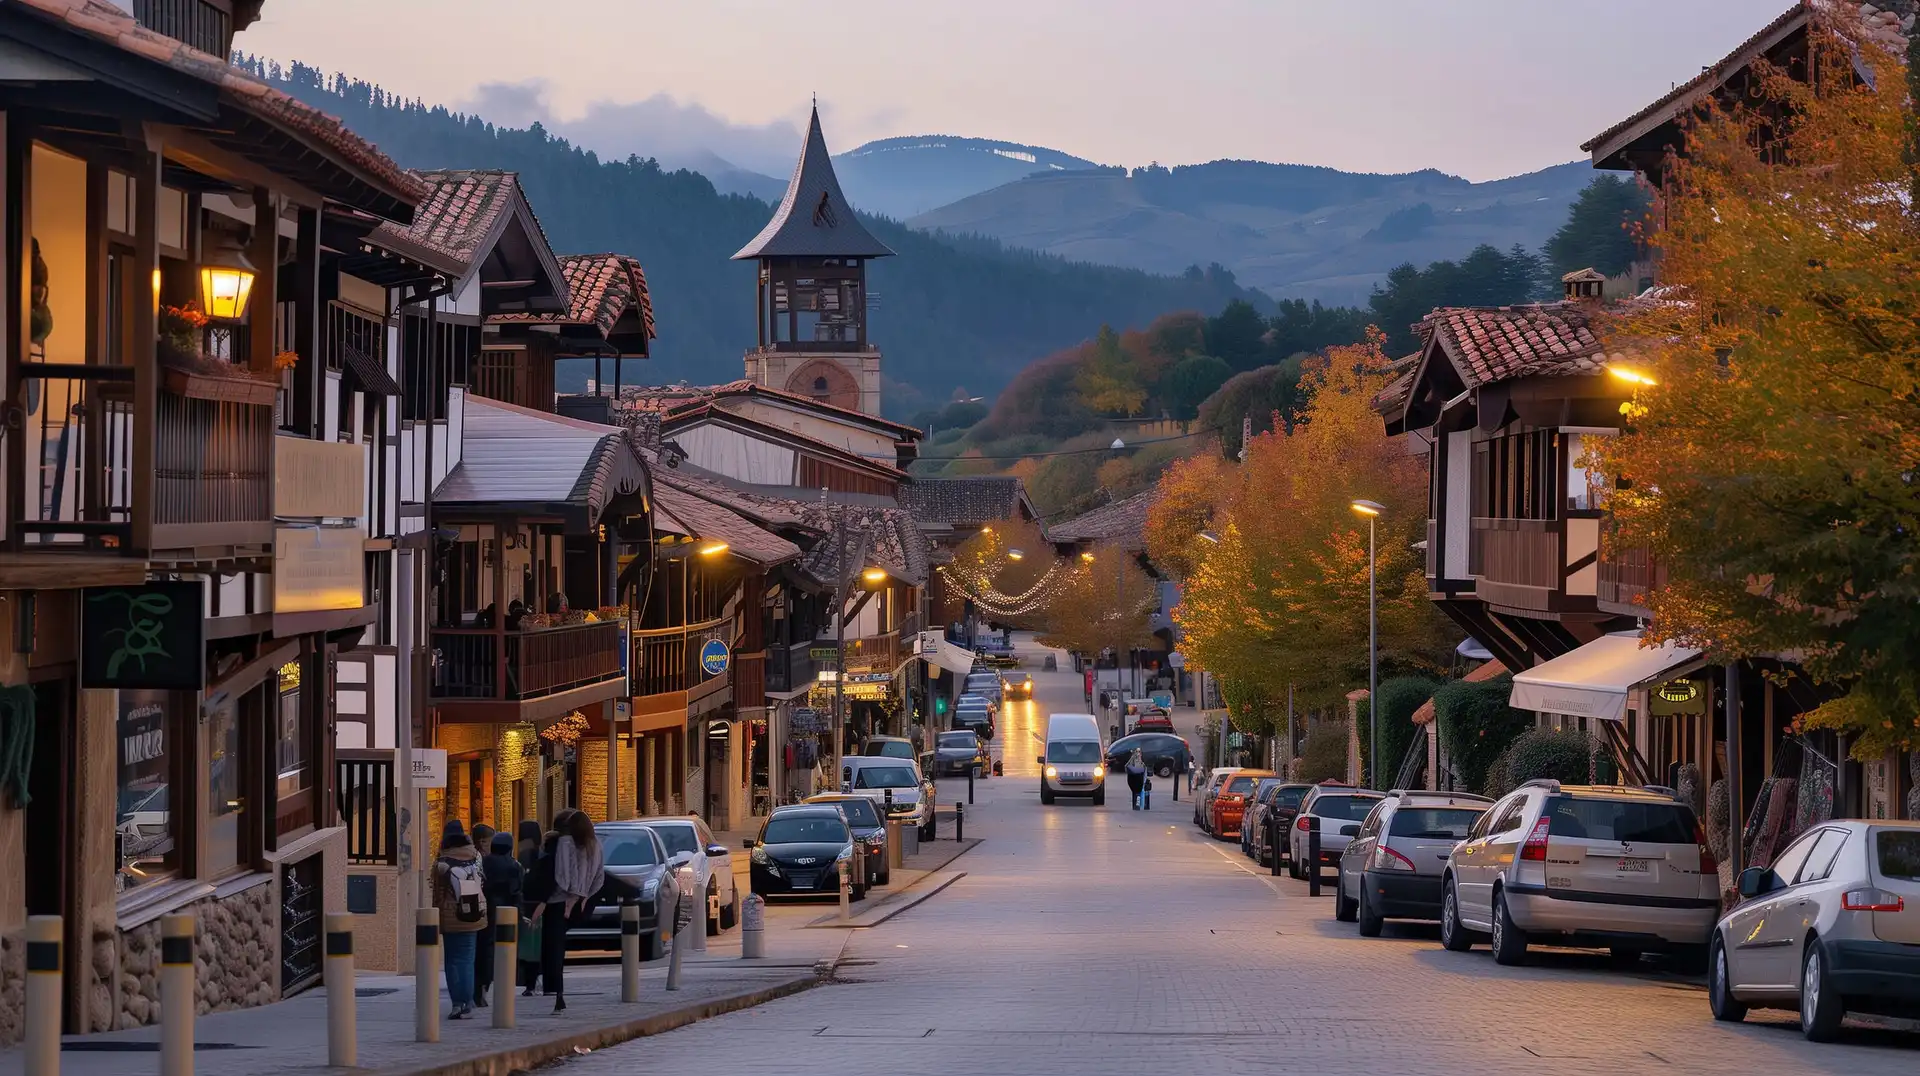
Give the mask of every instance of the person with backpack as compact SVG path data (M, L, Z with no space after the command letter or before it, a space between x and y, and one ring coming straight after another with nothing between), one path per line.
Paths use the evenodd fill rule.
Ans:
M558 838L552 843L553 852L542 860L542 882L551 877L551 884L544 886L542 920L542 976L548 991L555 996L554 1013L566 1010L564 991L564 962L567 950L566 935L570 925L588 914L606 882L601 848L591 818L582 811L570 809L554 819Z
M481 858L485 894L491 918L497 922L502 915L515 922L520 914L523 892L523 870L513 854L514 842L512 833L496 832L491 835L489 852ZM493 983L494 961L490 947L483 943L476 955L474 1005L487 1008L487 994Z
M450 1020L464 1019L474 1009L475 967L478 938L488 922L484 869L460 821L454 818L446 823L440 854L433 867L433 896L439 914L444 971L451 1002Z
M1129 756L1125 764L1126 778L1132 797L1132 809L1137 810L1142 809L1147 769L1142 750L1136 747Z

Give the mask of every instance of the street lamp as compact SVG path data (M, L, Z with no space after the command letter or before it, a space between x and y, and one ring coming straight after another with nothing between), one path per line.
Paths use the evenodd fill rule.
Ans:
M1638 386L1650 387L1659 384L1656 380L1645 372L1633 367L1619 364L1608 364L1606 368L1608 373L1616 379Z
M728 543L719 541L712 541L701 546L697 552L702 556L714 556L727 551L730 547Z
M1350 505L1353 511L1366 517L1369 525L1369 658L1370 768L1368 787L1374 787L1378 779L1379 760L1378 751L1377 647L1376 524L1376 520L1386 510L1384 505L1370 500L1356 499Z
M1091 563L1096 559L1094 553L1090 551L1082 551L1079 555L1080 559L1086 563Z
M888 580L888 574L884 569L876 567L869 567L862 572L862 580L869 584L878 584Z

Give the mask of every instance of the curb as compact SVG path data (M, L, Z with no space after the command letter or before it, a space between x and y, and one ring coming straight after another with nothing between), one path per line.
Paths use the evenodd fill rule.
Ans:
M806 925L807 929L838 929L855 930L876 927L925 901L966 876L968 872L960 871L939 878L938 882L925 890L909 891L903 890L896 903L881 905L859 917L841 922L836 913ZM924 881L938 876L931 874L918 881ZM873 916L865 921L859 921L867 916Z
M816 966L815 974L766 987L729 995L613 1025L566 1034L480 1056L451 1062L371 1070L379 1076L507 1076L575 1056L578 1049L599 1050L635 1039L661 1034L708 1018L753 1007L812 988L825 981L832 971L830 966L824 971Z

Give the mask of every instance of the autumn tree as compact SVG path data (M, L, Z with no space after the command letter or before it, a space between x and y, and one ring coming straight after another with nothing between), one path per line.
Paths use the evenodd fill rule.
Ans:
M1144 536L1151 560L1159 570L1179 582L1191 576L1197 559L1205 551L1200 534L1211 533L1215 516L1223 503L1223 497L1236 483L1235 469L1218 455L1207 453L1174 462L1159 481L1157 496L1148 514Z
M1137 558L1116 544L1097 545L1089 558L1076 556L1059 584L1053 589L1042 616L1041 644L1087 655L1096 655L1109 648L1122 655L1131 649L1158 646L1152 633L1149 618L1159 607L1158 583L1140 566Z
M1110 326L1103 326L1089 353L1084 359L1076 377L1076 387L1084 404L1096 412L1128 416L1139 413L1147 400L1147 392L1134 359L1122 345L1120 337Z
M1650 236L1676 300L1644 307L1612 328L1609 348L1632 355L1646 381L1625 409L1629 426L1600 452L1599 464L1618 478L1611 502L1619 545L1649 547L1667 578L1648 598L1652 637L1701 648L1720 660L1793 653L1813 680L1847 691L1804 717L1805 725L1852 730L1861 758L1920 740L1920 325L1920 229L1909 194L1920 180L1910 142L1909 82L1896 56L1874 41L1848 39L1832 14L1821 14L1810 36L1809 84L1760 65L1755 90L1731 107L1713 107L1689 129L1665 196L1664 225Z

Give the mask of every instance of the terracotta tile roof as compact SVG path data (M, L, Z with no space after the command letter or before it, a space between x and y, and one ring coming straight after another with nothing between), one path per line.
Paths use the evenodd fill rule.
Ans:
M1396 373L1396 377L1373 398L1372 405L1375 411L1385 412L1399 408L1408 397L1418 372L1419 351L1389 363L1388 370Z
M624 386L619 393L617 411L667 413L683 406L709 400L716 389L711 386L693 386L679 384L663 386Z
M919 522L964 527L987 525L1015 517L1025 504L1029 515L1033 514L1021 478L1006 476L975 476L955 478L931 478L917 479L900 490L899 501Z
M408 208L425 196L425 185L334 117L300 101L235 67L225 57L216 57L139 25L129 13L103 0L14 0L16 7L24 7L71 30L215 86L227 104L333 154L364 176L364 180Z
M517 174L499 170L429 170L415 173L428 190L410 225L383 224L368 238L376 244L395 247L400 253L438 255L438 267L464 275L504 228L518 194Z
M766 568L801 557L801 550L796 544L769 531L728 508L664 481L656 483L653 490L656 512L656 528L727 543L730 553Z
M656 338L655 316L643 269L637 260L626 255L603 253L588 255L564 255L559 261L570 299L570 309L564 313L510 313L491 316L490 321L508 323L573 324L592 326L606 337L626 313L637 306L647 339Z
M1048 528L1048 539L1059 542L1091 541L1096 542L1118 541L1128 552L1144 549L1144 529L1149 511L1159 494L1156 486Z
M1478 683L1494 679L1507 673L1508 669L1499 660L1491 660L1474 669L1460 679L1465 682ZM1433 701L1429 699L1413 713L1411 720L1415 725L1424 725L1432 722L1437 714Z
M1506 379L1534 375L1599 374L1603 368L1602 345L1592 323L1592 315L1601 309L1594 304L1562 303L1490 308L1469 307L1436 309L1419 324L1423 338L1437 339L1467 388Z

